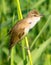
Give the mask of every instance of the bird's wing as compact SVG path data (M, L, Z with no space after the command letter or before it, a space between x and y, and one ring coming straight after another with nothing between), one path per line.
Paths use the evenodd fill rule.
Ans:
M14 46L15 44L19 42L19 39L20 41L23 37L24 35L24 29L20 29L16 31L14 29L12 32L10 42L10 48Z
M23 29L28 26L27 21L26 23L26 19L22 20L19 21L21 22L17 22L10 31L9 34L12 34L13 30L19 30L20 28Z
M27 26L28 26L25 20L24 21L22 20L16 24L12 29L10 33L11 38L10 41L10 48L13 46L20 40L24 37L24 33L26 33L24 31Z

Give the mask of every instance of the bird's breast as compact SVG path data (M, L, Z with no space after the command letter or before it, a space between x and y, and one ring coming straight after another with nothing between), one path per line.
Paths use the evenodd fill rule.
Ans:
M29 31L30 29L29 28L25 28L24 32L25 34L26 35Z

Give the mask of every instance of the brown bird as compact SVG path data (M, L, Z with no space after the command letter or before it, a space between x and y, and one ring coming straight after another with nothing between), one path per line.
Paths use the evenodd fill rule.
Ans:
M26 18L25 18L21 20L17 23L16 23L12 29L11 28L10 35L11 37L10 42L10 46L9 47L11 48L17 43L28 33L30 29L34 27L37 22L39 21L42 16L42 15L37 12L38 11L33 10L29 12Z

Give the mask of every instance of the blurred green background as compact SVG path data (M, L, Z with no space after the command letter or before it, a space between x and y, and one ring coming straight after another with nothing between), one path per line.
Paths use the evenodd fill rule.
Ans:
M38 24L36 24L34 28L30 30L30 31L27 35L29 45L31 49L30 51L32 56L32 63L33 61L32 65L47 65L51 65L51 0L19 0L20 4L20 6L23 17L24 19L26 17L28 12L34 9L38 11L43 14L44 14L44 16L40 21ZM8 50L9 46L9 42L10 36L6 34L8 34L8 33L14 25L17 21L18 23L18 11L17 13L18 8L17 4L17 0L0 0L0 65L30 65L32 64L29 64L29 60L28 56L27 49L26 49L22 47L19 46L22 45L23 42L25 47L26 46L25 41L25 39L19 42L20 43L16 45L12 51L13 51L15 52L11 54L14 56L11 56L13 64L9 62L12 62L8 60L9 54L9 48Z

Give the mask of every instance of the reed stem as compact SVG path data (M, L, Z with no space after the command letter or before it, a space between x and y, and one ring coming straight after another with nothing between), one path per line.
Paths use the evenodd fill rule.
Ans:
M32 59L29 47L28 41L27 37L25 37L26 43L27 50L30 62L30 65L34 65L32 63Z
M11 65L14 65L14 47L12 47L11 52Z
M20 4L19 0L15 0L17 1L17 7L18 17L19 21L21 19L23 19L23 17L21 11ZM30 65L32 65L32 61L31 57L30 50L28 50L28 54L30 62ZM28 40L26 36L25 38L26 42L26 46L29 47ZM23 48L23 56L25 60L25 52ZM22 41L22 46L24 46L24 43Z

